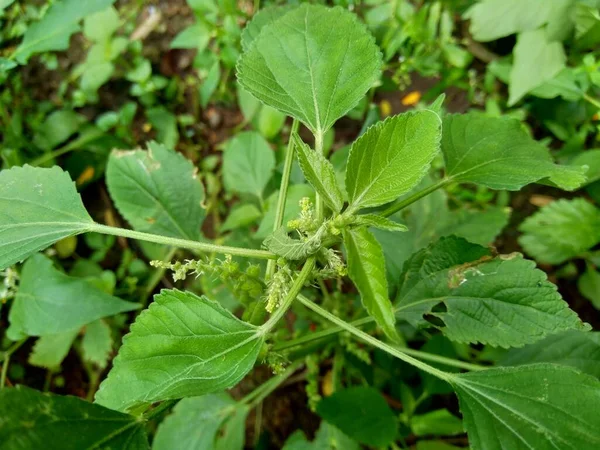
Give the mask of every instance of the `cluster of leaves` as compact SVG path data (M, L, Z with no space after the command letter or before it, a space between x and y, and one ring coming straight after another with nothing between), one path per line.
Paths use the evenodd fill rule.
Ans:
M193 163L172 149L178 140L177 119L161 105L155 92L168 88L139 53L126 77L152 123L171 123L146 150L112 151L102 164L111 201L132 230L90 214L68 173L58 167L42 168L10 163L0 173L0 269L7 271L3 299L10 301L6 338L14 343L3 357L2 388L12 350L31 337L37 338L29 363L56 370L73 345L96 378L107 365L126 313L140 309L92 403L77 398L44 394L23 386L0 390L0 440L10 449L46 447L58 433L66 438L62 448L149 448L146 423L178 403L153 435L152 448L243 448L246 416L306 362L311 405L323 422L312 442L299 430L284 443L284 449L386 447L417 437L417 448L454 448L434 439L468 433L470 448L598 448L600 423L594 412L600 398L597 335L578 317L535 263L516 253L503 255L488 247L508 222L510 210L497 205L453 211L447 195L467 184L494 191L516 191L534 182L573 192L584 187L592 194L599 181L597 152L567 152L562 164L515 119L479 113L444 114L443 96L425 108L392 116L368 126L352 144L329 155L336 121L358 109L398 50L407 54L414 69L433 74L447 63L462 71L471 59L452 35L451 12L439 1L417 11L400 1L400 16L385 3L368 10L366 26L348 9L308 4L264 8L240 31L236 21L246 14L228 4L190 1L196 21L176 37L171 47L197 50L195 65L203 81L198 96L204 108L220 85L227 88L234 65L244 123L259 130L236 133L223 147L221 177L199 173ZM118 36L112 0L76 2L56 1L8 58L0 60L2 71L13 70L34 54L63 49L84 19L84 35L93 43L79 73L72 106L94 102L97 89L118 72L118 60L129 45ZM511 79L523 69L519 47L529 46L545 58L563 52L560 41L595 42L595 26L584 18L587 2L561 2L561 9L576 3L576 17L553 5L534 17L527 8L486 0L469 9L473 38L483 42L519 32L510 78L510 105L541 87L562 90L562 69L542 80ZM597 302L600 209L582 198L552 202L521 225L523 249L542 263L561 264L577 257L587 261L579 288ZM68 248L81 233L92 241L127 237L147 244L139 246L154 266L148 296L168 268L177 282L191 272L199 278L195 284L160 291L146 309L146 297L117 298L112 272L75 266L67 273L54 266L46 249L73 254ZM240 382L258 362L269 364L277 374L238 401L225 391ZM383 55L368 28L382 30L387 20L411 25L405 34L375 34L386 42ZM58 136L46 133L49 161L57 155L56 147L83 130L68 126ZM216 218L219 240L211 243L202 233L206 217ZM435 399L455 392L463 419ZM319 361L334 359L320 391L318 384ZM77 113L66 109L49 116L54 128ZM485 22L500 6L510 13L499 25ZM281 322L291 307L297 315L292 331ZM170 261L184 250L199 254L195 259ZM594 87L593 79L576 99L584 102ZM401 399L401 408L384 398L383 391ZM438 51L429 62L419 65L432 50ZM221 200L238 199L231 210ZM576 34L562 33L572 21ZM108 251L103 241L94 248L100 253Z

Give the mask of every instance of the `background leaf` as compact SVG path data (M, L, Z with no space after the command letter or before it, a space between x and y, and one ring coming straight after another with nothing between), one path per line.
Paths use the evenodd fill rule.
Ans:
M38 338L28 359L28 363L35 366L51 369L57 369L67 355L79 331L77 330L72 330L66 332L43 336Z
M195 396L216 392L232 387L253 367L264 340L257 328L238 319L218 304L204 297L199 297L190 292L183 292L176 290L163 290L155 299L148 309L140 314L123 340L123 344L113 363L113 367L96 395L96 402L110 408L123 411L145 403Z
M369 128L352 146L346 170L346 189L351 204L349 208L355 210L360 208L377 206L395 200L400 196L412 190L426 174L432 160L439 151L440 129L440 119L434 112L426 111L406 113L391 117Z
M183 239L198 240L202 238L200 228L205 216L205 211L201 205L204 199L204 191L193 164L175 151L169 150L163 145L152 142L148 144L148 151L115 151L111 153L108 163L106 180L111 197L119 211L135 230Z
M144 422L137 418L95 405L76 397L45 394L23 386L0 390L0 440L3 450L17 450L50 448L60 448L64 450L76 450L97 448L127 450L144 450L149 449Z
M379 77L381 64L381 55L372 37L363 25L359 23L355 15L340 8L329 8L319 5L302 4L262 29L259 34L239 60L237 68L239 82L250 93L268 105L300 120L315 134L323 134L341 117L354 107Z
M98 320L91 323L86 326L85 333L82 340L81 347L82 352L85 359L93 363L100 368L106 368L112 349L113 340L112 339L110 326L104 320Z
M88 230L93 223L82 202L69 176L59 168L45 169L24 166L0 171L0 270L22 260L35 253L68 236L79 234Z

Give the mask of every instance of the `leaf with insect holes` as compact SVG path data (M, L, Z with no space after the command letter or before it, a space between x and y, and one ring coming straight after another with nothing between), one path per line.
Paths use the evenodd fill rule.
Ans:
M322 232L317 232L312 236L305 240L293 239L287 234L287 229L284 225L277 230L262 243L264 247L277 255L289 260L302 260L315 253L321 249L321 242Z
M20 385L15 388L0 389L0 440L3 450L45 449L108 449L131 450L149 450L148 440L145 429L145 422L138 417L131 416L96 405L77 397L43 393Z
M16 263L66 237L82 233L88 231L94 223L85 208L74 184L67 173L56 167L50 169L36 168L27 165L23 167L14 167L0 172L0 270Z
M596 413L600 398L600 383L597 379L568 367L551 364L533 364L514 368L495 368L451 376L450 382L456 391L470 445L473 450L529 449L542 450L570 449L577 450L600 448L600 416Z
M306 179L315 189L321 196L326 205L335 213L341 212L344 202L344 197L338 183L333 165L320 153L312 149L301 140L297 134L292 137L298 153L298 161Z
M22 339L27 336L43 336L72 331L78 331L81 327L100 318L138 309L141 305L131 302L127 302L107 294L84 279L76 278L68 276L53 267L52 261L40 254L29 258L23 267L19 289L10 311L9 318L10 325L6 334L14 340Z
M171 450L175 448L179 450L213 449L218 450L242 450L243 446L245 426L245 419L250 409L246 405L238 403L225 393L220 393L184 399L177 404L170 415L159 425L153 444L153 450Z
M110 195L119 211L135 230L177 238L192 240L202 240L200 228L206 214L202 204L204 200L204 190L193 164L182 155L155 142L149 142L147 151L138 150L128 151L113 151L110 156L107 167L106 181Z
M241 38L242 50L247 51L252 43L259 35L261 31L264 27L273 23L296 7L296 5L283 5L279 6L269 6L262 8L253 16L251 21L246 26L242 32Z
M431 111L424 111L405 113L391 117L370 127L352 146L346 170L346 187L350 204L349 209L353 211L363 208L378 206L395 200L402 195L411 191L426 175L431 162L439 150L441 123L439 116Z
M443 121L442 150L446 164L446 176L456 182L469 182L500 190L518 190L527 184L539 182L556 186L566 190L575 190L585 182L585 167L563 166L555 165L547 148L534 140L527 134L518 120L510 118L487 117L479 113L470 113L462 115L445 115Z
M345 230L343 234L344 243L347 252L348 274L358 288L363 306L390 339L397 341L398 337L395 327L395 321L394 310L388 296L388 286L385 271L385 260L381 247L372 234L365 228L358 228L350 230Z
M199 297L190 292L183 292L176 290L163 290L154 300L150 307L139 315L126 336L110 371L96 395L96 403L122 412L144 404L165 400L202 395L227 389L239 382L253 367L265 339L257 327L241 321L217 303L204 297Z
M264 103L300 120L315 134L324 134L335 121L352 109L379 78L382 62L382 57L373 37L355 15L339 7L329 8L319 5L302 4L263 28L238 61L237 74L240 84L249 92Z
M589 325L583 323L562 299L555 285L549 282L544 272L537 269L532 261L524 260L520 254L503 255L492 257L487 249L460 238L450 237L442 239L415 254L405 263L396 302L396 314L417 326L432 325L422 317L427 315L442 322L439 327L449 339L460 342L476 342L504 347L519 347L536 341L548 335L568 330L589 330Z
M518 239L526 253L530 255L540 262L550 264L560 264L568 260L579 256L596 245L600 242L600 209L583 198L577 198L572 200L562 199L550 203L521 223L519 230L524 234Z

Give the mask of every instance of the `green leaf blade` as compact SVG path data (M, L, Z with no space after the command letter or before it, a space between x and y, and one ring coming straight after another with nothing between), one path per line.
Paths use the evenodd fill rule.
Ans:
M0 171L0 270L16 263L66 237L82 233L88 230L94 223L85 208L69 176L59 168L45 169L23 166Z
M382 205L394 200L413 189L425 176L434 157L439 152L440 132L440 120L436 113L425 110L417 112L406 113L391 117L369 128L352 146L346 170L346 184L351 210Z
M175 290L163 290L155 299L151 306L139 316L127 335L107 379L102 383L96 397L96 403L118 410L124 411L145 403L213 393L232 387L253 367L264 340L258 328L239 320L217 303L196 295Z

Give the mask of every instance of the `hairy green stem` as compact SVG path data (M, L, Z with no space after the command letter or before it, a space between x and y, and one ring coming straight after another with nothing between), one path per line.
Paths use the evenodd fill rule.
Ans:
M27 338L25 338L16 342L3 353L2 370L0 374L0 389L5 388L6 379L11 356L15 352L26 342Z
M277 204L275 212L273 231L277 231L283 224L283 220L285 209L288 189L295 153L295 146L293 142L293 137L297 132L299 128L299 121L294 118L292 124L285 157L284 165ZM265 279L268 281L273 275L275 273L276 265L275 260L270 260L267 264Z
M303 361L296 361L289 366L285 371L271 378L251 392L238 402L246 404L250 407L248 408L253 408L260 403L282 384L286 380L303 365Z
M449 373L442 371L404 353L397 348L385 343L362 331L327 311L302 295L298 295L298 300L305 306L326 319L354 335L361 340L394 356L401 360L414 366L432 375L445 381L450 381L453 376Z
M317 191L315 199L316 207L315 205L316 213L316 219L318 224L322 223L324 216L324 204L323 200ZM323 153L323 138L324 140L323 133L319 133L315 134L315 152L322 155Z
M213 244L157 235L126 229L93 223L86 231L118 236L151 242L168 245L173 247L184 248L206 253L212 253L227 254L251 258L264 259L276 259L277 255L268 251L236 247L224 246Z
M302 288L310 276L315 266L315 258L314 256L307 259L302 269L293 283L287 295L279 307L271 316L267 322L266 322L260 327L259 332L261 335L265 335L271 331L271 330L284 315L299 294Z
M384 217L388 217L401 210L409 206L413 203L417 201L451 182L451 178L445 178L441 180L401 201L392 205L380 214Z

